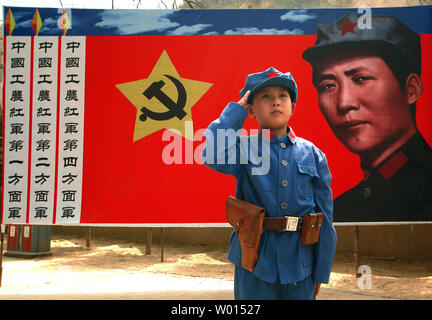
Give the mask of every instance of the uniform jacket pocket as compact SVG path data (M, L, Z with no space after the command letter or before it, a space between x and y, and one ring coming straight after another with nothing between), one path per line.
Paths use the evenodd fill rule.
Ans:
M298 190L299 198L304 200L313 198L313 188L312 181L313 179L318 177L316 166L312 165L297 164L298 171L298 175L297 186Z

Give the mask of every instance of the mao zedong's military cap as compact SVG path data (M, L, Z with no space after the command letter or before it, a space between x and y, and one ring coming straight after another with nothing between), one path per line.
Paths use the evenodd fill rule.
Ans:
M379 52L386 52L386 56L398 56L401 63L409 64L413 72L420 74L421 70L421 53L420 36L409 28L394 16L372 15L368 16L370 20L370 24L364 23L360 14L356 13L348 13L333 23L328 25L319 24L317 28L317 37L315 45L307 49L303 53L303 58L312 65L321 59L333 53L348 49L375 49Z
M252 104L253 100L253 96L258 90L268 86L281 86L287 88L289 92L290 96L292 102L296 102L298 90L297 85L291 73L289 72L283 73L272 67L271 67L265 71L251 74L248 75L244 87L240 92L240 95L242 98L249 89L251 92L247 103Z

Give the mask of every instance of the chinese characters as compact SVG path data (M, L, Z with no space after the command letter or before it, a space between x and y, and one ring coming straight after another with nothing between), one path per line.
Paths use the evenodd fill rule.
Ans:
M6 88L5 92L4 135L4 169L3 184L4 188L3 215L3 222L25 222L27 215L27 198L29 157L28 159L29 149L30 117L29 111L30 109L30 92L31 80L30 76L31 68L31 37L17 36L15 37L6 37L5 79L4 84Z
M64 37L50 36L34 37L8 36L6 40L5 87L5 118L4 179L3 223L53 223L64 224L80 222L81 206L84 123L85 37Z
M63 223L79 223L81 207L82 179L84 114L85 52L85 37L62 37L61 52L61 73L59 102L59 137L58 141L59 145L58 156L58 189L57 201L56 222Z
M42 222L51 223L53 219L54 206L55 186L56 150L57 116L57 96L58 74L58 37L35 37L33 49L33 72L32 101L32 138L30 195L29 222L44 223Z

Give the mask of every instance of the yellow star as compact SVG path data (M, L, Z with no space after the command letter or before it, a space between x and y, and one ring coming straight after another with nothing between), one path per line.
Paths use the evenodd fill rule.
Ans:
M162 129L177 129L172 132L180 131L182 136L193 141L193 137L186 136L185 121L192 121L191 109L213 84L194 80L185 79L180 76L165 50L164 50L154 67L148 78L115 85L122 93L137 109L133 141L136 141Z

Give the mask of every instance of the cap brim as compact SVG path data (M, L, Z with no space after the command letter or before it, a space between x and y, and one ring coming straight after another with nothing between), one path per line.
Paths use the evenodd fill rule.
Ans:
M396 46L384 41L376 40L364 40L362 41L347 41L330 44L319 46L314 46L307 49L303 52L302 57L308 62L312 65L318 61L331 55L345 51L349 51L362 49L367 50L367 49L392 50L396 50L396 52L401 52Z
M296 102L296 87L295 82L290 79L285 78L280 76L276 77L270 78L269 79L261 83L252 89L249 91L251 91L250 95L248 99L248 104L252 104L253 100L253 97L256 92L261 89L268 86L279 86L286 87L290 93L290 97L292 102Z

